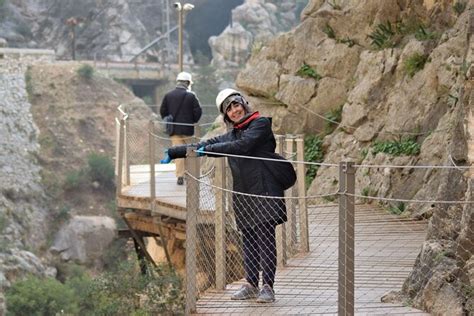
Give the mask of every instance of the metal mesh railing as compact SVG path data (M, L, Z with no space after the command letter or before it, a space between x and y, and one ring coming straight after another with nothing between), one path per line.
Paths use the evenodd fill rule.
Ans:
M268 239L260 246L245 241L235 215L237 208L264 214L270 203L277 214L282 205L275 202L282 197L255 196L232 191L230 174L221 158L213 159L215 167L211 168L207 162L203 167L191 149L188 154L186 173L186 242L187 312L192 313L198 305L198 313L215 312L229 313L290 314L349 314L353 313L368 314L421 314L420 309L428 309L429 295L442 300L441 287L456 294L460 313L466 312L466 303L472 286L467 282L465 273L458 265L467 261L473 255L472 225L460 231L461 221L465 221L473 202L471 196L440 194L435 198L415 199L416 195L380 196L364 191L360 184L367 183L368 172L359 171L371 168L381 170L389 168L394 172L405 172L409 169L437 169L431 174L451 180L446 183L466 182L466 166L400 166L340 164L318 164L326 168L339 169L339 191L321 195L307 194L304 184L305 168L316 163L305 162L302 156L303 142L301 137L277 137L279 152L294 162L298 175L298 183L284 194L288 222L276 228L277 269L275 282L276 302L272 304L257 304L254 299L247 302L230 301L230 296L242 284L246 275L245 262L256 264L268 249ZM160 130L156 125L130 121L117 130L128 134L128 145L122 137L123 148L128 148L127 153L118 154L118 169L132 169L136 164L155 164L170 144L169 140L159 138ZM416 221L404 215L399 207L401 202L406 209L409 204L431 205L433 210L430 228L426 219ZM433 228L448 220L454 222L441 238L433 239ZM254 247L255 258L244 258L244 247ZM149 194L151 188L142 186L142 195ZM144 175L145 180L153 178L147 171ZM260 273L260 288L264 276ZM255 221L253 217L247 216L249 221ZM150 143L153 150L149 152Z

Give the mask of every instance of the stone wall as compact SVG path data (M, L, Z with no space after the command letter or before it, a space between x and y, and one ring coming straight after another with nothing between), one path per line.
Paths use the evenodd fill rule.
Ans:
M30 110L31 106L28 100L28 80L25 74L29 65L38 61L47 62L54 60L54 52L48 51L17 50L0 47L0 199L0 293L18 277L28 272L42 275L46 273L47 269L38 257L25 248L34 251L45 244L46 236L45 220L47 215L46 196L42 188L40 170L36 157L39 149L38 138L38 130L34 123ZM4 304L0 308L0 315L4 314Z

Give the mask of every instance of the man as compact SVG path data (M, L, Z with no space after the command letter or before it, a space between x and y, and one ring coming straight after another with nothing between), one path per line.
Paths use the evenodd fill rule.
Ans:
M202 114L202 110L198 98L190 89L193 82L191 74L187 72L180 72L176 78L177 84L175 89L169 92L164 97L160 109L160 114L162 118L170 114L174 117L173 122L179 124L174 125L173 131L170 135L172 144L173 146L182 145L193 142L192 136L194 135L194 126L185 124L193 124L198 122ZM184 159L176 159L176 167L177 185L184 185ZM178 123L184 123L184 126Z

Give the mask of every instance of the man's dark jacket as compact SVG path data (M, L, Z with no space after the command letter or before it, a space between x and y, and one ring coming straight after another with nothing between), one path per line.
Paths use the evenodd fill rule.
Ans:
M164 95L160 109L160 114L162 118L170 114L174 116L174 122L179 123L185 123L190 124L197 123L201 117L202 113L202 110L198 99L194 93L189 91L183 87L178 87ZM194 126L180 125L174 125L173 133L169 136L176 135L183 135L190 136L194 134ZM180 106L181 101L182 105Z
M241 230L247 227L252 227L265 222L269 222L276 225L288 221L284 199L257 197L252 195L279 197L284 197L284 192L274 175L265 166L262 160L233 157L227 157L232 174L234 191L239 192L233 194L233 207L237 225ZM269 118L254 116L245 119L241 124L236 124L230 132L191 146L204 147L206 152L212 152L236 155L260 157L266 152L274 153L276 145ZM177 146L169 148L168 153L172 159L186 157L186 146Z

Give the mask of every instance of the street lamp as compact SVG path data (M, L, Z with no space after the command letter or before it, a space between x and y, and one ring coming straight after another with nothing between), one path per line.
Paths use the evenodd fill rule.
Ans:
M186 12L192 10L194 7L194 5L187 3L183 4L183 5L179 2L175 2L174 5L175 9L178 11L179 29L178 34L179 53L179 57L178 61L179 65L179 71L182 72L183 70L183 56L184 52L183 45L183 33L184 15Z

